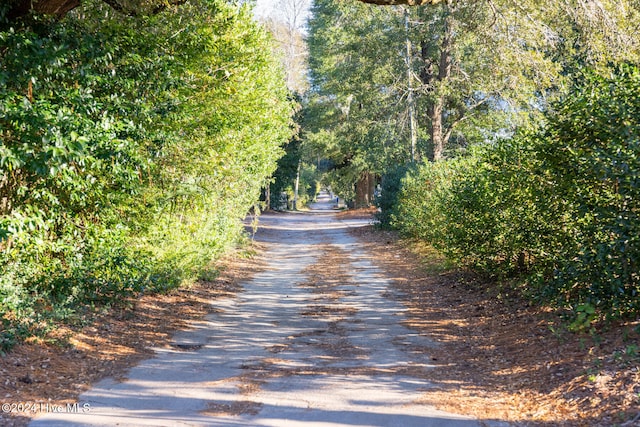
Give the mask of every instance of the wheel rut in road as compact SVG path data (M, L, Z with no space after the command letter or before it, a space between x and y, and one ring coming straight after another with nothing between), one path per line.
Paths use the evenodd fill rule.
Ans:
M31 422L32 426L303 426L438 426L469 427L482 426L488 423L438 411L418 403L420 396L432 386L429 381L430 361L429 350L434 345L428 338L404 326L404 307L393 298L394 291L390 281L349 233L349 228L367 225L366 221L338 220L327 204L318 204L310 213L264 214L255 238L265 244L268 267L243 283L237 296L212 301L212 313L175 336L171 347L156 349L156 355L130 370L125 380L105 379L81 396L80 403L89 405L90 410L82 413L45 414Z

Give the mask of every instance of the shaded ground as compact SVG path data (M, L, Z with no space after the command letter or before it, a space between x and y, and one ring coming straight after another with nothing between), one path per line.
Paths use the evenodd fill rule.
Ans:
M293 254L299 256L288 273L296 277L278 311L289 310L292 315L261 322L260 316L236 317L231 310L241 303L254 310L268 294L251 292L255 299L241 299L252 276L254 290L260 291L260 281L274 272L265 259L231 259L222 278L167 296L143 297L130 309L104 313L86 328L61 328L56 335L68 335L68 346L40 343L25 344L0 361L2 403L17 405L34 402L56 404L83 402L78 396L101 378L111 377L105 389L117 390L123 379L135 377L128 368L156 353L187 360L231 336L246 320L251 322L256 342L237 342L246 357L240 363L218 365L218 374L201 380L216 395L195 409L199 423L208 416L207 425L285 425L283 419L297 420L300 425L320 425L319 413L339 420L356 419L359 425L383 425L391 419L398 425L456 422L460 425L480 425L473 421L457 420L442 412L419 413L430 406L483 420L507 420L518 425L638 426L640 385L638 355L628 350L639 343L632 324L619 326L629 331L625 341L617 328L599 334L597 346L591 337L571 335L549 327L554 318L517 301L500 300L464 275L444 271L439 260L416 255L416 247L398 244L393 234L374 232L368 227L353 227L352 238L336 238L344 224L331 221L319 230L300 221L296 230L265 218L267 226L258 233L262 253L273 255L273 243L311 241L315 246L310 254L295 244ZM211 342L188 332L173 333L188 324L202 325L205 312L231 326ZM25 425L29 418L0 416L0 426ZM170 384L167 395L172 401L186 393ZM362 283L354 280L354 271L375 287L363 292ZM347 222L368 217L362 213L339 214ZM399 322L377 323L381 317L398 318ZM389 311L384 317L376 304L383 304ZM174 420L159 422L151 425L174 425ZM123 421L122 425L141 425L140 421ZM37 425L55 425L52 417L48 423L41 420ZM374 390L373 399L362 392ZM362 328L368 322L375 327Z

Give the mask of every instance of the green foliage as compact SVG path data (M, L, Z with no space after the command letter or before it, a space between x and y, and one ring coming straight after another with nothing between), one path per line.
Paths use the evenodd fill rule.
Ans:
M453 193L456 183L463 181L466 172L474 169L476 159L471 156L443 162L429 162L421 165L414 171L409 172L402 182L402 186L398 198L397 212L391 215L391 225L401 230L404 234L425 240L454 259L460 259L460 247L450 244L457 238L464 238L464 229L455 222L460 218L456 214L461 213L458 207L448 203Z
M375 198L375 205L379 208L379 212L376 214L376 218L382 227L390 227L393 218L398 216L399 198L400 192L402 188L402 182L405 177L413 167L412 165L401 165L389 170L382 178L380 194Z
M558 106L549 120L549 124L538 152L544 172L550 177L557 200L557 213L563 212L567 218L565 228L569 230L570 241L562 247L556 273L548 291L607 310L614 316L640 311L638 296L640 289L640 222L638 217L640 210L640 122L640 73L637 66L622 64L611 70L609 76L587 71L580 75L574 91Z
M403 88L396 85L397 76L403 72L403 16L399 8L386 9L355 2L339 2L332 0L314 1L309 28L310 72L312 88L305 103L306 111L302 137L310 155L307 161L313 161L320 157L331 162L332 168L322 181L344 199L351 200L356 195L352 187L365 171L380 175L389 166L409 160L409 148L406 125L406 109L402 99L405 95Z
M26 331L33 331L33 320L66 306L72 309L84 303L104 303L145 292L166 290L198 275L241 235L241 220L257 199L283 152L280 146L291 137L291 108L281 68L272 53L270 36L254 22L249 9L229 6L219 1L201 0L153 17L132 19L117 14L99 2L89 2L59 23L42 20L0 31L0 287L0 305L7 344ZM50 303L57 309L44 310Z
M380 8L355 2L321 0L314 3L309 29L310 71L312 85L307 106L315 122L304 128L304 143L313 146L322 157L331 160L334 166L324 180L347 200L354 196L353 186L365 171L381 176L394 173L395 168L412 160L409 115L415 104L416 138L416 158L451 157L468 146L484 142L497 132L508 130L527 118L533 98L557 84L559 67L532 45L534 39L542 47L546 46L538 28L529 27L519 32L530 19L507 11L498 20L490 8L479 8L472 2L444 2L430 7L406 9L399 7ZM505 39L505 32L518 31L518 42Z
M295 192L296 178L298 181L298 193L297 208L304 206L314 200L320 189L320 174L316 166L306 159L314 158L310 153L310 144L303 144L298 128L296 133L285 147L285 154L278 162L277 169L273 176L273 180L270 185L270 206L274 209L288 209L293 208L293 202L295 198ZM304 116L309 111L301 107L294 118L297 124L303 123L310 118Z
M273 209L292 209L295 196L295 184L297 173L297 166L294 168L283 168L278 170L274 177L275 181L271 186L271 205ZM298 184L298 190L297 209L303 207L314 201L321 188L320 177L315 165L306 163L301 163ZM286 196L287 206L281 205L285 199L281 197Z
M640 188L640 126L640 73L636 65L623 64L613 68L606 74L586 71L576 75L574 88L546 114L546 124L535 131L521 131L515 137L493 143L472 152L470 156L438 164L427 164L404 180L400 198L401 205L393 223L407 234L425 239L457 261L484 273L502 277L520 275L527 285L526 292L539 301L553 302L573 309L577 314L572 329L587 327L598 316L622 317L640 313L638 294L640 290L639 262L640 256L640 224L638 220Z
M447 165L431 165L426 167L438 171L433 186L438 189L431 197L435 197L437 203L432 209L429 231L431 240L449 256L459 262L495 276L507 276L515 273L527 271L535 259L539 263L546 249L563 237L559 230L551 228L554 223L553 215L547 211L544 205L548 199L544 186L535 170L535 162L530 159L531 148L515 140L502 140L490 145L472 150L469 156L449 161Z

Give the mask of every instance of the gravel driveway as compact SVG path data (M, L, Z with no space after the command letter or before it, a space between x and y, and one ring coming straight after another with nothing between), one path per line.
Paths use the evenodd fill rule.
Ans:
M496 425L438 411L416 403L422 392L429 389L430 349L434 345L429 338L403 326L404 308L394 298L390 283L348 232L348 228L368 225L364 220L337 220L327 195L323 195L309 213L263 214L255 238L266 245L267 268L242 284L243 290L234 297L212 301L212 313L175 336L171 348L157 349L156 356L131 369L124 381L105 379L81 396L78 405L34 419L31 426L336 426L435 426L468 427Z

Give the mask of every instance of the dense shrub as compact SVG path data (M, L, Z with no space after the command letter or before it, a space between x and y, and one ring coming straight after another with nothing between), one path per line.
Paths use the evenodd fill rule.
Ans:
M638 216L640 212L640 72L636 66L625 64L615 68L608 77L592 72L585 73L569 96L555 108L546 130L538 141L537 154L542 164L542 170L552 185L554 198L548 201L562 219L568 232L567 241L562 247L553 279L547 287L552 295L557 293L571 300L608 310L614 316L640 311L640 222Z
M376 214L376 218L382 227L390 227L393 217L397 214L397 210L399 206L398 199L402 186L402 180L412 168L414 166L406 163L392 168L382 176L380 193L375 196L375 205L380 209Z
M280 64L272 55L270 38L254 21L249 8L230 6L218 0L199 0L154 17L128 18L119 15L100 2L88 2L60 22L38 19L20 26L0 25L0 308L6 337L31 329L42 312L71 310L86 303L103 303L148 290L165 290L197 275L240 236L240 220L257 200L283 151L280 146L291 137L291 109Z
M410 236L426 240L453 259L460 260L463 252L463 246L453 241L461 234L456 232L461 229L458 225L460 208L450 203L455 185L463 180L467 171L472 170L476 159L472 157L466 157L444 162L428 162L409 172L402 181L402 186L398 198L398 205L395 211L391 216L391 225Z
M468 158L426 165L404 180L399 209L394 224L406 233L426 239L454 259L487 274L503 276L519 274L526 279L527 291L534 298L581 310L597 309L598 313L616 317L638 314L640 310L639 290L640 226L638 221L640 185L640 73L637 67L625 64L617 67L608 76L588 71L577 77L574 89L562 100L551 107L543 127L533 132L520 132L512 138L482 147Z

